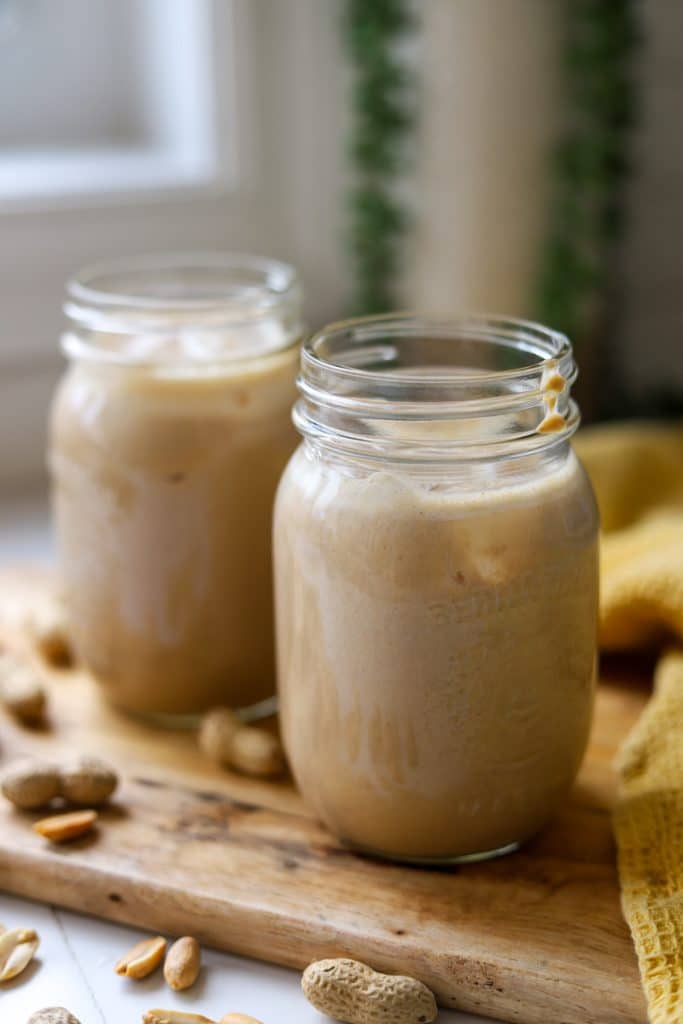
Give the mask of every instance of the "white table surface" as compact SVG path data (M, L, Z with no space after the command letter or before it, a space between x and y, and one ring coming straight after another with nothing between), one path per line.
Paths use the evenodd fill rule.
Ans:
M57 1005L67 1007L83 1024L139 1024L145 1011L154 1007L183 1009L217 1019L231 1011L244 1012L267 1024L323 1024L326 1019L316 1012L300 994L300 973L240 957L231 956L211 950L203 950L203 970L195 986L187 993L173 994L165 984L161 971L139 983L116 976L112 967L119 957L143 936L142 932L4 894L0 877L0 922L5 927L34 927L42 940L36 959L19 978L0 987L0 1024L25 1024L29 1016L39 1008ZM3 502L0 506L0 565L21 561L49 561L53 554L45 505L34 501ZM484 1018L444 1011L439 1016L439 1024L485 1024Z

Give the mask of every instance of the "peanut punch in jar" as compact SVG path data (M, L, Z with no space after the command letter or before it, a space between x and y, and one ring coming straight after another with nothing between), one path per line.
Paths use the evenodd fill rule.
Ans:
M568 442L579 421L568 391L576 373L569 342L562 336L530 323L478 318L446 323L405 316L346 322L322 331L304 347L295 421L305 440L288 464L278 492L274 526L278 671L283 733L293 771L306 800L334 833L355 847L392 858L440 862L488 856L512 849L539 830L558 808L576 776L589 735L595 678L597 611L597 511L589 483Z
M179 719L220 703L245 708L274 694L274 670L271 547L271 515L277 481L297 441L290 417L301 329L299 288L293 270L285 265L236 255L209 254L150 258L86 271L70 284L66 312L70 323L62 344L71 364L58 390L52 410L50 460L61 571L76 649L115 705L135 713Z

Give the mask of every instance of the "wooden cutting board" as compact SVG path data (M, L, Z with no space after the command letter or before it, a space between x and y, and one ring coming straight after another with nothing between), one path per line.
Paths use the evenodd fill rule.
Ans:
M290 782L262 783L216 769L197 749L192 735L160 732L119 715L105 704L84 671L45 671L51 703L50 727L39 732L23 729L0 711L0 763L28 752L52 759L78 751L100 754L116 764L124 780L112 807L103 812L98 832L61 848L49 847L29 826L38 815L18 812L3 800L0 807L0 884L3 890L170 935L189 934L217 948L297 968L320 956L354 955L380 969L417 975L435 991L441 1005L523 1024L642 1024L646 1019L634 952L620 909L609 809L614 797L613 754L647 700L647 681L612 672L600 685L591 747L572 797L551 828L520 852L496 861L444 870L417 869L381 863L344 850L310 815ZM16 640L18 611L48 587L47 576L24 570L0 575L0 635Z

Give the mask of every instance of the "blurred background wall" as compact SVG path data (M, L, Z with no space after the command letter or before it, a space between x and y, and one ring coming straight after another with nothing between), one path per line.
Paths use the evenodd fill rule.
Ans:
M416 305L434 310L461 309L504 311L521 317L531 314L532 284L545 229L550 188L548 158L563 123L560 49L561 3L536 0L439 1L422 5L420 23L423 36L421 68L422 100L417 139L417 207L413 260L414 271L407 283L410 296Z
M346 315L353 307L353 259L348 250L348 191L355 173L347 142L353 130L354 69L342 27L352 5L341 0L0 0L0 491L44 486L43 454L45 413L61 364L58 348L64 280L89 261L153 250L234 248L285 258L298 266L305 282L309 325ZM535 290L555 187L552 156L570 117L565 83L567 19L600 10L599 0L492 0L431 0L411 3L412 26L400 42L401 59L415 75L416 118L394 187L410 215L410 226L401 236L396 304L441 310L472 309L534 316ZM612 263L608 314L579 346L596 416L680 409L683 392L683 274L677 252L683 227L683 149L679 130L683 84L683 5L666 0L635 3L642 37L632 69L638 93L637 129L630 139L635 167L625 189L626 227ZM618 403L600 407L601 374L619 376Z
M635 407L655 411L671 408L680 412L683 405L683 265L680 254L683 235L683 136L680 130L683 114L683 4L660 0L645 0L642 6L643 40L637 71L640 94L640 113L634 148L634 170L627 195L628 227L621 257L622 287L615 355L625 366L629 391Z

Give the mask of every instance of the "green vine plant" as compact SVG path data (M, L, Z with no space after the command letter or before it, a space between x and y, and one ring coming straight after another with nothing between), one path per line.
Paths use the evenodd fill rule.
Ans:
M569 126L554 159L555 192L547 240L543 249L536 303L537 319L567 333L580 346L588 337L610 285L615 249L624 232L624 187L630 171L629 151L636 110L636 89L633 57L639 38L639 0L564 0L566 25L563 61L566 94L569 105Z
M563 65L569 117L568 128L553 161L553 200L536 289L535 310L538 319L568 333L578 344L587 337L610 285L615 249L624 229L624 189L630 170L629 151L636 110L636 87L632 61L639 39L639 0L562 0L565 19ZM359 314L388 311L396 307L396 283L400 275L403 241L411 220L397 188L407 169L406 150L415 126L415 74L399 45L415 27L412 0L345 0L344 37L354 73L350 154L355 179L350 193L348 242L354 286L352 308Z
M349 224L348 241L354 285L352 304L354 313L365 314L389 311L395 308L397 299L395 285L400 273L402 241L410 220L406 207L398 197L398 185L405 172L407 143L415 123L414 75L400 45L414 27L411 3L406 0L347 0L344 15L344 36L354 75L352 90L352 121L350 153L355 179L349 197Z

